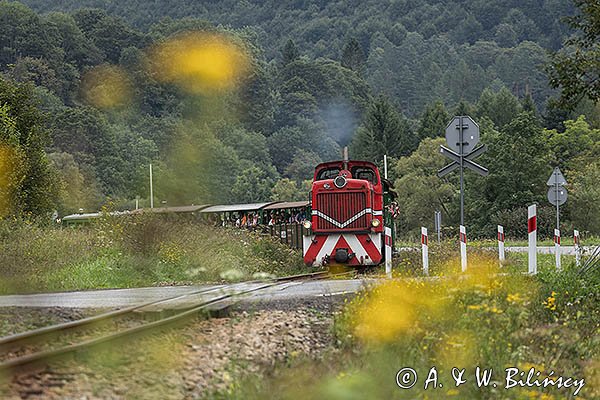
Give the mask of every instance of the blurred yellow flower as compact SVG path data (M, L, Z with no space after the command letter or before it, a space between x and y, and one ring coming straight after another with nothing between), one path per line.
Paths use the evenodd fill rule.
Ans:
M131 100L132 92L132 85L125 71L120 67L108 65L100 65L89 70L82 76L81 89L82 93L87 102L95 107L105 109L123 106L128 104Z
M189 32L174 37L154 47L150 54L152 62L152 71L156 78L162 81L174 83L190 93L207 93L233 88L240 80L246 76L250 67L250 58L246 51L229 37L222 34L202 32Z

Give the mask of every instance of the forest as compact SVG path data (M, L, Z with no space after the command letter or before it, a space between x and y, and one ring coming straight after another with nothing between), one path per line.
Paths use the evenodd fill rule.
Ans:
M159 2L91 0L29 1L19 2L0 1L0 111L2 184L0 215L46 219L55 209L59 215L109 206L119 209L132 208L136 198L148 207L148 165L154 166L155 203L171 205L306 199L313 168L319 162L339 158L341 147L349 145L351 157L371 160L381 165L384 153L391 159L390 176L401 199L400 229L405 233L432 223L434 210L442 210L446 225L458 223L457 176L440 179L434 173L446 162L437 152L446 124L453 115L471 115L481 126L482 140L490 149L479 161L491 170L487 179L467 174L466 217L472 233L490 236L499 222L515 235L523 234L522 220L528 203L537 202L548 221L542 232L550 234L553 209L547 202L545 182L555 166L560 166L569 182L570 198L564 208L563 227L600 235L600 108L593 90L583 96L564 96L569 57L563 46L585 46L573 40L584 27L563 17L586 14L585 1L534 0L505 2L412 0L384 1L208 1L172 0ZM215 48L214 55L232 60L235 67L227 73L194 67L177 76L191 55L203 57Z

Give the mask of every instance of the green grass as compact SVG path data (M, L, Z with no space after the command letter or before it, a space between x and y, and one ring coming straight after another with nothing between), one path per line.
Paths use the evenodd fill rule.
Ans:
M298 251L292 250L271 237L243 230L216 228L197 223L182 221L171 221L157 218L140 217L127 219L108 219L88 227L70 228L45 227L13 223L11 227L0 226L0 294L73 290L104 288L120 288L161 285L173 285L246 280L262 277L296 274L307 270Z

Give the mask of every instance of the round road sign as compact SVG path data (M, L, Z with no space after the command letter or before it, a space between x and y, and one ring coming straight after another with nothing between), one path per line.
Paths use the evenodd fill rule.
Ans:
M564 204L567 200L568 195L567 190L567 189L561 186L559 186L557 191L555 186L549 188L547 195L547 197L550 203L556 206L558 202L559 206Z
M479 127L475 121L468 116L456 116L448 125L445 131L446 141L449 148L460 155L467 155L472 151L479 142L480 138L480 132ZM462 133L463 137L462 146L462 153L460 142L461 126L462 128Z

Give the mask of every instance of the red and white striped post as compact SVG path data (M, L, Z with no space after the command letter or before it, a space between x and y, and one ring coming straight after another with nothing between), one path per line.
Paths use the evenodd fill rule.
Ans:
M581 254L580 241L579 232L578 230L574 230L574 242L575 252L576 262L576 266L579 267L581 263Z
M460 225L460 242L461 264L461 269L464 273L467 269L467 247L466 249L467 241L466 229L464 225Z
M423 227L421 229L421 237L422 255L423 271L425 275L429 274L428 250L428 237L427 228Z
M503 226L499 225L498 224L497 229L498 246L499 258L500 265L501 267L505 260L505 248L504 246L505 238Z
M390 227L385 227L384 230L385 255L385 263L386 275L388 278L392 278L392 232Z
M561 269L561 258L560 241L561 243L560 230L555 228L554 233L554 240L555 256L556 268L559 272Z
M528 272L531 274L537 274L537 216L536 205L534 204L528 207L528 245L529 243L528 252Z

